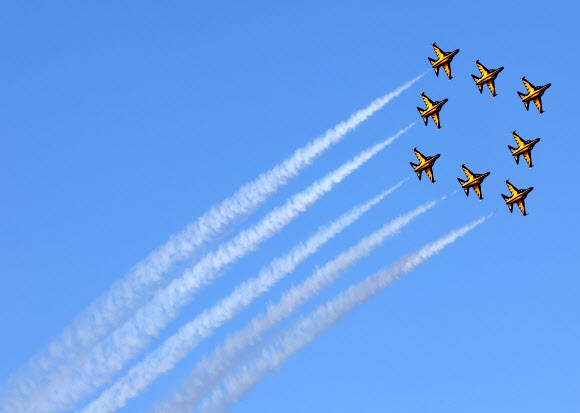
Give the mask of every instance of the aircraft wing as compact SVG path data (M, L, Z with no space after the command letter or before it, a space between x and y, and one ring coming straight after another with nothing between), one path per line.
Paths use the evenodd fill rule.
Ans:
M431 182L434 183L434 178L433 176L432 167L430 167L425 170L425 171Z
M433 103L426 95L422 94L421 95L421 96L423 99L426 106L426 109L433 107Z
M488 71L486 67L480 63L478 62L480 61L477 61L475 62L482 76L484 76L488 74Z
M468 180L470 180L474 178L474 174L466 167L463 165L462 164L462 168Z
M535 105L541 114L543 112L541 98L539 97L534 99L533 100L533 101Z
M495 96L496 95L495 90L495 85L493 80L486 82L487 85L493 96Z
M414 152L417 158L421 164L424 162L425 162L426 158L418 151L415 149L413 149Z
M449 79L451 79L451 70L450 65L451 64L447 63L443 65L443 67Z
M434 44L432 44L432 46L434 49L437 56L438 60L442 58L446 55L439 47Z
M532 167L532 164L531 151L526 151L528 152L524 152L523 155L529 167Z
M522 138L514 131L513 130L512 134L518 146L518 147L522 147L525 144Z
M508 181L506 181L506 184L512 196L516 195L518 193L518 189Z
M525 208L525 205L523 200L521 200L517 202L517 204L519 208L524 216L527 215Z
M431 115L434 121L436 126L439 130L440 126L440 124L439 113L434 113Z
M480 184L476 184L478 185L473 186L473 188L476 194L480 200L482 199L481 192L481 188Z
M521 79L524 84L525 87L529 94L535 91L536 89L536 87L524 78Z

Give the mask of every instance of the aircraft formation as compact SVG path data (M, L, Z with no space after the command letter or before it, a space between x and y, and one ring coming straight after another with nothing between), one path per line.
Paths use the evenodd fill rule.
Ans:
M477 59L475 63L481 76L471 75L480 93L483 93L484 86L488 87L492 97L496 97L495 81L498 75L503 71L504 67L500 67L496 69L488 69ZM550 83L542 86L535 86L524 77L521 78L527 93L517 92L526 109L529 110L529 105L532 101L541 115L544 111L542 104L542 96L551 85ZM460 52L459 48L450 52L445 52L434 43L432 45L437 58L427 57L437 77L442 67L450 81L453 77L451 71L451 63L454 57ZM423 92L421 96L426 107L424 108L416 107L426 126L431 116L437 129L441 129L440 112L449 99L433 101ZM526 140L520 137L515 130L511 133L518 147L507 146L519 166L520 155L524 158L529 168L533 167L531 152L540 139ZM474 173L462 163L461 167L467 179L456 178L467 196L471 187L479 199L483 200L481 186L485 178L490 175L490 172ZM510 212L513 212L513 204L517 205L523 216L527 215L526 208L524 202L527 196L534 188L518 189L509 180L504 180L511 195L501 194ZM433 167L440 154L429 156L422 155L415 146L413 150L418 160L418 164L409 162L420 181L423 170L433 184L435 181Z

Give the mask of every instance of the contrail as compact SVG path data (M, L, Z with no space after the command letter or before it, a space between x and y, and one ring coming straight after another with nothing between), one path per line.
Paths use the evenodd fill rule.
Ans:
M341 141L343 137L423 77L423 73L394 90L375 100L368 106L354 113L346 120L327 130L325 134L299 149L291 156L253 181L243 186L233 195L212 208L178 234L169 239L167 243L160 247L139 263L123 278L113 284L110 289L87 307L83 312L76 316L70 325L42 351L31 359L26 367L9 379L8 385L11 396L6 405L12 413L21 413L17 406L34 397L43 387L48 374L65 366L90 349L133 311L142 304L144 298L164 280L163 275L169 271L176 262L191 257L199 246L216 236L229 224L252 212L272 194L333 145ZM6 404L0 400L0 409Z
M275 259L260 271L259 275L242 283L228 296L184 326L136 366L130 369L128 373L83 410L82 413L109 413L125 405L128 399L135 397L160 375L170 370L207 336L211 335L216 328L224 324L285 276L293 271L297 265L316 252L319 248L361 217L384 198L403 184L406 179L361 205L356 206L327 226L320 229L305 242L299 243L283 256Z
M225 379L220 387L216 388L200 405L196 411L203 412L223 412L228 410L230 404L236 401L263 379L266 373L270 373L277 368L290 356L300 350L358 306L366 302L387 286L398 279L400 275L408 273L458 239L489 218L491 214L451 232L433 243L426 245L416 252L405 257L394 263L388 268L380 271L348 289L319 307L309 315L304 317L277 337L272 344L263 349L255 359L241 367L238 371ZM191 405L187 411L193 410Z
M415 124L413 123L389 138L364 151L321 179L315 182L303 191L294 195L283 205L274 209L255 225L241 232L231 240L220 245L216 251L207 254L181 276L156 293L148 303L142 307L121 326L96 346L87 356L82 358L74 365L61 370L53 377L47 391L37 398L33 412L44 412L67 408L108 381L111 376L119 372L125 363L129 360L147 344L151 337L156 336L166 324L176 316L180 307L190 301L194 293L220 275L222 269L256 248L260 243L273 236L345 178L372 158Z
M299 307L325 287L331 284L344 272L360 259L368 255L386 239L395 235L405 226L419 216L432 208L445 197L422 205L409 212L394 219L372 234L362 239L359 243L342 253L319 269L299 286L294 287L284 294L278 304L270 305L265 313L257 316L249 323L247 327L229 337L222 347L217 348L210 357L202 360L197 364L192 374L183 387L182 391L176 392L164 403L155 408L155 412L185 412L213 388L229 371L235 365L246 357L248 348L258 340L260 336L296 311Z

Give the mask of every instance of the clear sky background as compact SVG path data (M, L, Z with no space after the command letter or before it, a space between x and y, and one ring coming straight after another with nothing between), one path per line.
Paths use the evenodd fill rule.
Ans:
M219 201L373 100L429 69L422 79L335 146L240 225L230 227L223 240L262 217L267 211L361 151L417 120L414 127L273 238L230 269L195 299L149 349L271 260L353 206L367 200L410 174L415 145L426 155L442 153L434 168L436 184L412 179L297 269L291 276L205 342L170 373L120 411L141 412L164 398L203 356L292 285L297 285L316 268L399 214L456 189L462 162L475 172L492 172L482 185L484 201L457 192L361 262L304 309L311 309L350 285L443 234L497 209L495 216L349 316L295 356L232 407L232 412L514 412L578 411L580 404L580 311L578 190L576 165L578 104L578 5L573 2L335 2L205 2L135 2L5 2L0 8L0 252L0 383L19 370L79 313L141 259ZM423 90L433 99L450 99L441 112L442 130L423 125L416 109ZM508 150L514 128L525 139L542 138L533 151L534 168L515 163ZM461 49L451 65L455 78L436 77L428 62L434 40L445 50ZM542 99L546 113L540 116L533 104L527 113L516 92L525 90L520 76L537 85L553 83ZM529 216L509 212L500 195L508 193L505 178L520 188L535 187L526 200ZM469 74L477 74L475 58L489 68L506 67L497 79L495 100L486 88L481 96Z

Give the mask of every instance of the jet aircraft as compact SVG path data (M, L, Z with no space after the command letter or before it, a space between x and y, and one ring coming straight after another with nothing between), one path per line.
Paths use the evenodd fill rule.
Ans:
M529 105L530 101L533 101L541 115L544 111L542 107L542 103L541 98L544 93L551 85L551 83L545 84L547 85L537 87L530 83L524 76L521 79L525 86L527 91L527 95L521 92L517 92L525 106L526 110L529 110Z
M513 203L517 204L523 215L523 217L527 215L524 201L527 196L534 188L532 187L525 189L517 189L514 185L510 183L508 178L505 182L509 189L512 196L501 194L509 209L511 214L513 211Z
M494 82L499 73L505 68L501 67L497 69L493 69L489 70L482 64L477 59L475 62L481 74L479 78L473 74L471 75L475 82L481 94L483 89L483 85L487 85L493 97L498 96L495 92L495 86Z
M420 181L423 170L426 173L432 184L435 182L432 170L432 168L435 162L440 156L440 153L433 156L425 156L420 153L415 146L413 150L420 164L415 164L411 161L410 163L417 175Z
M420 94L423 99L427 109L422 109L418 107L417 108L426 126L430 115L433 119L438 130L441 128L440 124L439 113L444 104L449 100L447 98L440 101L433 102L425 95L425 92Z
M475 174L470 171L463 163L461 166L468 180L465 181L458 178L457 179L461 185L465 192L466 196L470 195L469 194L469 188L473 188L476 194L481 201L483 198L481 192L481 184L486 177L491 173L487 172L482 174Z
M454 57L459 51L459 48L451 52L445 52L438 47L435 42L431 44L434 49L437 56L437 60L427 57L434 69L437 77L439 72L439 68L443 67L447 75L450 81L453 77L451 74L451 69L450 64Z
M529 167L529 168L533 167L532 161L531 152L534 147L540 140L539 138L532 140L525 140L520 137L514 130L512 134L517 144L517 148L513 148L512 146L508 145L508 147L514 157L517 165L519 163L519 159L520 155L523 155Z

